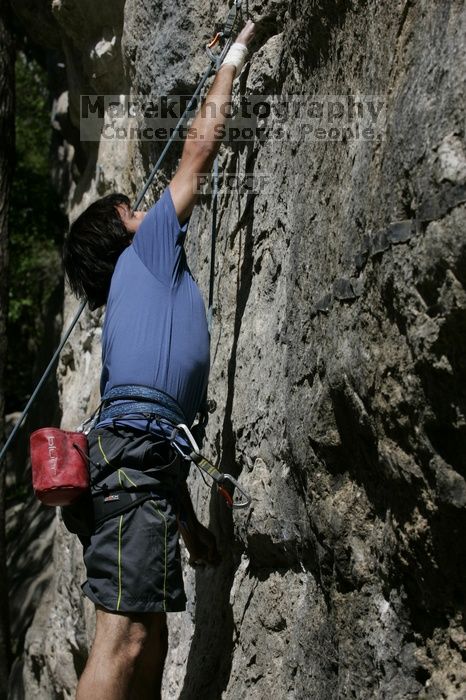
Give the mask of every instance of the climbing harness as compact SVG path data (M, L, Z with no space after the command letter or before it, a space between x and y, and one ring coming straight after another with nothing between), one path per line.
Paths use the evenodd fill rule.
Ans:
M175 399L164 392L152 388L136 385L117 386L104 395L98 417L99 422L109 419L115 420L123 416L138 415L148 420L149 425L155 420L167 423L173 429L168 439L171 445L184 460L193 462L200 471L210 476L217 486L217 490L230 508L245 508L250 505L251 499L233 476L222 472L201 454L200 450L191 430L187 427L183 413ZM189 446L187 453L176 439L180 435L184 437ZM235 488L235 496L231 495L227 486ZM124 408L117 401L126 401Z
M210 60L209 65L202 77L190 101L178 122L164 148L135 201L134 210L139 207L163 162L172 144L177 137L183 125L191 112L209 77L217 71L231 44L231 38L240 15L242 0L234 0L233 5L229 11L222 31L218 32L207 47ZM86 306L86 302L82 302L79 307L70 325L63 336L57 348L13 429L0 452L0 465L5 457L8 450L26 419L33 404L55 365L65 345L78 322ZM212 310L212 302L210 289L214 289L211 281L209 291L209 309L208 313L209 333L211 328ZM225 40L225 44L219 55L215 55L211 49L220 44L221 40ZM217 223L215 218L212 227L212 236L216 236ZM218 159L214 171L218 188ZM215 199L215 217L217 204ZM214 242L211 249L215 251Z
M149 490L145 487L138 488L110 489L104 486L91 495L90 491L77 504L77 510L73 517L73 506L65 513L68 529L73 528L73 520L77 526L74 531L79 530L78 534L87 535L92 534L93 529L109 519L126 512L150 499L159 498L164 493L159 486L156 491ZM211 477L217 488L217 492L224 498L227 507L233 509L249 508L252 499L233 476L222 472L202 455L190 430L185 424L175 425L169 438L170 444L184 460L192 461L199 470ZM186 453L175 439L181 432L190 444L190 451ZM79 516L82 510L86 510L86 517ZM149 418L153 420L158 418L152 414ZM233 487L235 493L230 493ZM97 478L101 481L102 475Z
M136 385L113 386L102 398L99 411L96 418L98 423L130 414L150 414L173 425L186 420L182 410L174 398L165 392L151 387ZM123 412L119 401L125 401Z

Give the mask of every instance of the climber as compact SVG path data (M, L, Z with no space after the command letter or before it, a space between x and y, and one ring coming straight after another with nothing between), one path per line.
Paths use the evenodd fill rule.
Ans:
M256 28L249 20L229 50L185 142L179 168L157 203L147 212L132 210L128 199L120 194L109 195L91 205L72 225L65 244L65 269L73 293L87 300L92 309L108 304L102 335L102 358L101 391L104 401L98 420L88 435L90 470L95 492L104 500L118 500L121 491L146 492L151 498L99 525L89 536L81 535L87 579L83 585L84 594L96 605L96 633L88 661L80 679L76 699L160 698L162 677L168 642L166 613L186 609L178 541L180 530L193 563L219 564L215 535L197 521L186 484L186 465L168 441L169 428L178 421L191 425L198 411L205 391L209 372L209 340L204 302L187 266L183 245L191 213L197 201L197 179L209 170L220 147L218 135L225 124L234 79L241 72Z

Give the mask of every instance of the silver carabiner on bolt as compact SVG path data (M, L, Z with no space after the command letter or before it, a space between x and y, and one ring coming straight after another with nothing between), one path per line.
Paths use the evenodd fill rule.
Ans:
M241 495L242 498L239 500L233 497L230 507L234 509L246 508L251 505L252 499L247 493L239 484L237 480L229 474L223 472L223 477L222 482L229 482L235 487L235 492L238 491Z

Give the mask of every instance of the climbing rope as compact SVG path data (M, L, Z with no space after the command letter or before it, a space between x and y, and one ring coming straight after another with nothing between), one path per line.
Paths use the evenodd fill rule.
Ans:
M232 37L241 14L242 0L234 0L233 4L229 11L222 30L217 33L206 48L210 62L187 106L137 197L134 206L134 210L139 207L155 177L162 165L170 148L193 108L207 81L212 74L218 70L232 43ZM0 452L0 465L5 457L8 450L26 419L33 404L51 372L60 355L63 348L79 320L86 306L86 302L82 302L70 325L62 338L58 347L34 390L21 415ZM215 243L217 227L217 204L219 168L218 156L214 166L215 195L213 207L214 217L212 225L212 251L215 256ZM212 323L213 279L209 284L209 309L208 313L209 333ZM214 54L212 50L215 46L219 45L223 40L224 44L219 54ZM211 279L213 276L213 265L211 260Z
M30 409L44 384L48 378L62 350L79 319L87 303L83 302L80 306L72 322L67 330L54 354L32 394L21 415L14 427L0 453L0 465L4 458L10 445L11 445L19 430L22 426L28 414Z
M215 273L216 251L216 246L218 223L218 204L219 182L219 158L217 154L213 166L212 189L212 214L211 237L210 273L209 278L209 283L208 306L207 317L209 336L211 335L213 322L213 308L214 286Z

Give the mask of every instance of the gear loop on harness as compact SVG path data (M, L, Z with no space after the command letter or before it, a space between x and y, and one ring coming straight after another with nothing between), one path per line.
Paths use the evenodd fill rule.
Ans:
M210 476L217 486L217 490L225 500L228 507L233 508L247 508L252 500L232 475L222 472L201 454L199 446L191 430L184 421L183 414L175 399L163 391L140 385L123 385L114 387L103 395L99 413L99 421L110 419L114 421L129 414L140 414L148 419L153 418L162 421L173 428L167 440L173 449L186 461L193 462L201 472ZM176 440L178 435L183 436L189 447L187 453ZM225 485L231 485L241 496L235 500ZM102 477L102 472L96 477L99 481Z

